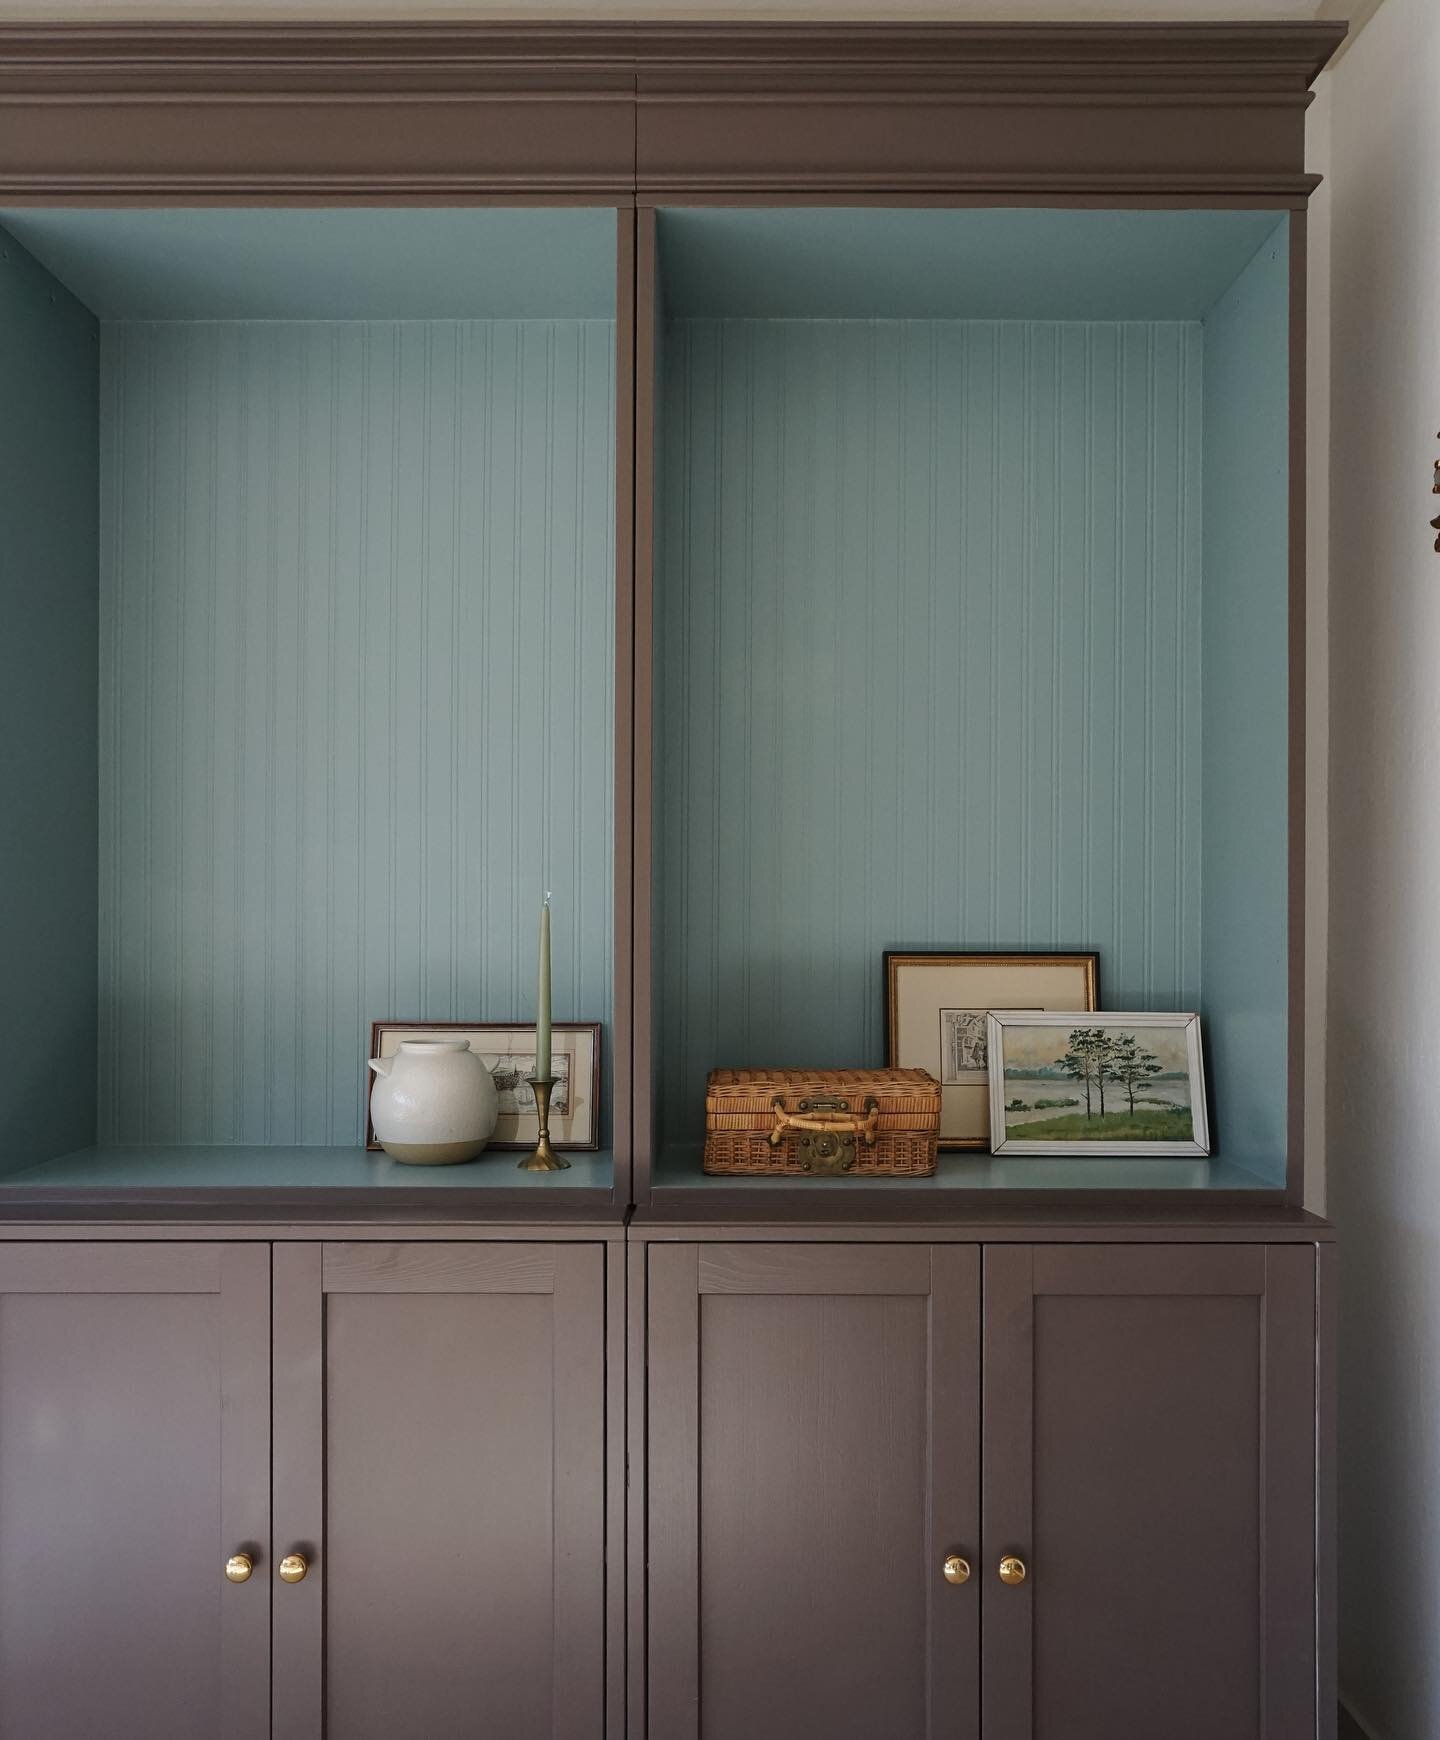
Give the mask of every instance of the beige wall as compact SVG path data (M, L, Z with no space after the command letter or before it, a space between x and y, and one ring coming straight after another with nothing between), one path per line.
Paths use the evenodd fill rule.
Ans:
M1435 0L1387 0L1330 75L1331 258L1330 857L1328 1108L1328 1207L1342 1235L1341 1680L1347 1699L1377 1740L1434 1740L1440 1733L1440 1031L1440 565L1426 521L1440 506L1428 489L1440 420L1440 4Z

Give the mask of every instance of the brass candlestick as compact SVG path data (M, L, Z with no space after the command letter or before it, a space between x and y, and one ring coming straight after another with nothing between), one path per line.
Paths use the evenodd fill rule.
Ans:
M548 1172L569 1169L570 1163L556 1152L551 1143L549 1133L549 1117L551 1096L557 1077L533 1077L527 1078L534 1094L539 1124L539 1136L535 1151L518 1163L518 1169L534 1172Z

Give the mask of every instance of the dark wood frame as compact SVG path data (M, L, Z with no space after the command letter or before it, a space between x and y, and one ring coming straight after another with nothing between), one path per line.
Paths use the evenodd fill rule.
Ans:
M1100 997L1098 951L954 950L925 949L917 950L889 949L882 955L883 1022L886 1050L886 1068L897 1068L898 1035L895 1002L895 978L899 967L929 962L936 963L992 962L998 965L1073 965L1086 962L1088 1003L1084 1012L1093 1012L1098 1008ZM984 1139L942 1139L937 1144L941 1151L986 1151Z
M654 207L667 203L1280 208L1291 210L1290 1150L1284 1191L1118 1194L1111 1207L1160 1207L1176 1218L1233 1206L1296 1205L1303 1199L1304 829L1304 207L1317 179L1304 171L1303 124L1311 84L1346 34L1344 25L1308 22L1239 24L375 25L0 24L0 200L19 205L565 204L610 206L618 212L617 278L615 880L613 1188L547 1198L548 1213L623 1217L628 1205L670 1216L872 1218L968 1217L978 1204L859 1188L838 1198L768 1193L760 1206L738 1188L653 1192L652 794L653 510L656 308ZM6 1187L7 1214L205 1210L239 1217L276 1202L263 1192L197 1193L161 1206L146 1189L67 1196ZM535 1216L535 1196L500 1190L425 1193L422 1216ZM401 1204L356 1190L287 1202L286 1211L393 1216ZM1083 1191L1039 1199L1085 1207Z
M588 1142L553 1142L555 1149L570 1152L590 1152L600 1150L601 1100L601 1052L603 1041L603 1025L599 1023L557 1022L552 1024L552 1033L590 1033L594 1047L591 1089L593 1112L594 1139ZM526 1022L461 1022L377 1020L371 1023L369 1058L377 1058L383 1030L398 1028L407 1031L459 1032L513 1032L526 1030ZM367 1081L365 1097L366 1151L384 1151L375 1138L370 1110L370 1085ZM530 1149L532 1143L492 1142L487 1145L487 1151L514 1152Z

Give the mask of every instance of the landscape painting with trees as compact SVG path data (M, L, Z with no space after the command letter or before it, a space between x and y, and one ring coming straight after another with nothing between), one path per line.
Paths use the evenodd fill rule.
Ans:
M992 1015L992 1128L1002 1133L995 1152L1018 1152L1059 1151L1080 1143L1092 1152L1143 1144L1147 1152L1208 1152L1197 1018L1184 1016L1092 1016L1081 1026L1051 1019Z

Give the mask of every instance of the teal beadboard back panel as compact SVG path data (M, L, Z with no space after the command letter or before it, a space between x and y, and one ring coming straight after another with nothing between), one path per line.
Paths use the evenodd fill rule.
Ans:
M699 1133L705 1072L714 1065L842 1065L883 1062L881 958L886 947L1098 948L1109 1008L1195 1007L1201 992L1201 326L1196 322L771 321L677 320L666 329L657 600L658 968L662 1140Z
M0 566L0 754L5 794L0 824L0 976L4 989L0 1039L6 1078L5 1116L0 1122L0 1172L91 1143L95 1131L96 765L97 550L96 437L99 332L95 320L6 233L0 230Z
M544 889L554 892L556 1019L610 1020L614 539L614 327L610 320L110 324L103 331L100 737L100 1141L338 1145L359 1141L371 1019L533 1020L537 916Z
M1289 225L1286 218L1207 317L1205 325L1205 782L1203 1000L1218 1140L1228 1157L1284 1183L1288 1009L1288 437Z

